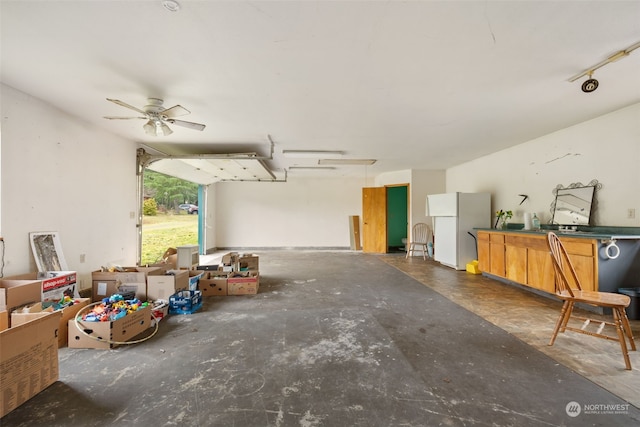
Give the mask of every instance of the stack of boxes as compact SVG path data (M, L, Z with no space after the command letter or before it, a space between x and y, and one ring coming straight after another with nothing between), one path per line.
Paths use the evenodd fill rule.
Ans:
M209 271L208 277L204 277L200 279L199 286L204 296L248 295L257 294L259 283L259 256L252 254L240 254L236 252L230 252L222 256L221 264L218 267L217 271Z
M129 267L111 271L96 271L92 273L92 298L78 298L75 272L56 272L34 273L0 279L0 392L0 418L19 406L58 380L58 347L108 349L133 339L169 313L190 314L201 308L203 296L249 295L257 293L259 285L259 260L257 255L231 252L222 256L222 262L215 270L209 267L205 270L168 269L177 267L171 263L146 267ZM142 301L167 302L163 304L150 304L117 320L101 322L82 321L80 316L91 303L100 301L116 293L127 294ZM65 297L74 301L54 310L50 304Z
M54 297L56 283L60 284L59 289L61 295L72 286L75 286L75 272L72 281L67 274L63 280L47 282L46 273L44 280L37 279L37 274L26 275L21 278L8 278L0 280L0 393L3 397L0 401L0 417L4 416L58 380L58 349L61 344L59 336L66 333L66 325L62 320L63 316L69 316L70 311L81 308L70 306L63 309L49 312L42 309L44 296L49 303ZM83 304L89 303L87 298Z

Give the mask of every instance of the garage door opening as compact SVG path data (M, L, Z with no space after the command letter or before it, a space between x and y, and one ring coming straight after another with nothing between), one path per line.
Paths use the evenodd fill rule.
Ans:
M143 173L143 196L141 242L141 265L153 264L159 262L167 248L190 245L200 245L199 221L200 209L199 205L201 186L194 183L147 169Z

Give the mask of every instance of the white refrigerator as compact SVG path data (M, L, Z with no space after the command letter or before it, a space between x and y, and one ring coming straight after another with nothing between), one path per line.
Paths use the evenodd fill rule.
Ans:
M458 192L454 193L427 195L426 215L432 217L434 237L434 259L444 265L460 270L465 270L467 264L477 258L477 248L474 228L491 228L491 197L489 193L463 193ZM474 236L468 234L470 231Z

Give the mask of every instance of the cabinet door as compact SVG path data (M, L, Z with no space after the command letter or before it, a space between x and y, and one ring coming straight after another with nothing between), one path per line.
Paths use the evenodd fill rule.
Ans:
M504 234L500 233L491 233L489 237L490 239L490 273L501 277L505 277L505 255Z
M490 272L490 250L489 235L488 233L479 231L477 236L478 242L478 255L479 267L480 271L485 272Z
M506 245L505 250L506 276L508 279L521 284L527 283L527 248L525 247Z
M574 267L583 291L597 291L597 285L595 263L595 259L593 256L571 255L569 256Z
M555 293L555 277L550 254L548 250L538 250L529 248L527 254L527 285L550 293Z

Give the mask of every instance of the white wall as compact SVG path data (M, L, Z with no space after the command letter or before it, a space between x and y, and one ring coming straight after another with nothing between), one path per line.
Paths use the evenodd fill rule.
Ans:
M432 224L431 217L426 215L426 197L430 194L438 194L446 192L446 172L443 170L436 171L422 170L413 170L411 184L411 218L410 222L411 226L420 222L424 222L428 224Z
M513 222L523 222L523 211L537 212L544 224L551 220L550 206L554 199L553 190L559 183L565 186L577 182L585 184L596 178L603 186L597 193L597 206L594 225L640 227L640 130L640 103L623 109L467 163L448 169L446 175L446 191L481 192L493 193L492 202L493 210L514 210ZM636 209L635 219L626 218L629 208ZM520 194L529 194L529 199L520 206Z
M90 272L111 262L122 265L135 265L137 257L136 217L138 210L136 175L136 145L95 128L39 100L1 84L2 139L1 144L1 213L0 232L5 242L3 277L37 271L29 243L29 231L59 231L63 250L69 269L77 271L83 287L90 287ZM80 262L81 254L85 254L85 262Z
M379 175L375 179L375 185L380 186L400 184L409 184L409 198L408 227L408 235L411 239L411 229L416 223L423 222L428 224L432 224L431 217L426 216L426 196L429 194L435 194L444 193L446 190L445 180L446 174L445 170L404 170Z
M216 246L220 248L242 248L281 247L350 248L349 216L362 214L362 179L337 178L333 179L295 178L289 177L287 182L228 182L216 184L215 210L216 222Z

